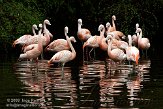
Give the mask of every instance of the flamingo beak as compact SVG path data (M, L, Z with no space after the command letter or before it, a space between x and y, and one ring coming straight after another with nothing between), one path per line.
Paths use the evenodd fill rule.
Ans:
M49 67L51 64L51 62L49 60L48 63Z
M17 41L14 41L12 45L14 48L17 43Z
M83 46L83 49L86 47L87 43L86 41Z

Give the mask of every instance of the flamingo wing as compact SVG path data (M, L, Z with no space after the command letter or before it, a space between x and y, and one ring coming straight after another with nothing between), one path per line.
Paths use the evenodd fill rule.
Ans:
M58 52L52 57L50 61L53 62L68 62L71 58L71 52L67 50L63 50L63 51Z

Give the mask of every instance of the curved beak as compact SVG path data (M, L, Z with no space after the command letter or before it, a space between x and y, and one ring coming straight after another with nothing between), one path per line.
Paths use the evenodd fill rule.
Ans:
M17 40L13 42L12 46L15 47L16 43L17 45Z
M86 41L83 45L83 49L87 46L87 42Z

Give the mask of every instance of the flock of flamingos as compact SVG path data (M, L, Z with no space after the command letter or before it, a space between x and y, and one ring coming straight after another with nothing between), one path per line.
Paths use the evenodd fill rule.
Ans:
M136 64L138 64L138 59L139 61L140 55L139 50L148 50L150 46L150 42L148 38L142 38L142 30L137 22L136 27L136 34L132 35L127 35L127 37L120 31L116 30L115 22L116 18L114 14L112 17L112 26L108 21L105 26L101 24L99 25L98 30L100 33L100 35L92 35L90 31L86 28L82 28L82 19L78 19L78 29L77 34L78 38L82 41L83 47L83 53L85 47L92 47L92 49L99 47L101 50L106 51L110 59L117 62L118 61L122 61L127 59L128 61L132 61ZM13 46L18 45L16 44L22 45L23 54L20 54L19 60L25 59L36 60L37 60L40 55L44 52L44 50L55 52L57 52L50 58L52 59L48 60L48 64L59 63L63 64L62 65L62 72L64 67L65 63L75 59L76 55L76 52L71 42L76 42L75 38L73 36L69 37L68 34L68 29L67 25L64 29L64 32L66 39L58 39L51 42L51 40L53 36L49 31L46 26L47 25L51 25L48 19L44 20L43 24L39 24L38 26L34 24L32 27L33 35L24 35L14 41ZM39 30L37 35L35 31L38 30L38 27L39 27ZM128 38L128 42L127 42L123 40L124 39Z

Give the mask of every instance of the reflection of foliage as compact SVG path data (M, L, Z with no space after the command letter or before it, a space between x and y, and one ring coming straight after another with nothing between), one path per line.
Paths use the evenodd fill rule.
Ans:
M65 25L69 26L71 30L74 29L74 33L76 33L77 27L77 18L83 18L84 27L89 28L93 32L97 32L98 25L101 23L104 24L109 21L111 23L111 17L113 14L117 16L116 26L117 24L117 29L123 32L127 35L128 34L134 34L135 30L135 23L139 23L143 30L143 35L147 36L152 39L152 36L155 35L159 27L159 13L161 12L163 3L162 0L114 0L116 1L110 0L65 0L25 0L21 1L11 0L1 0L0 3L0 38L13 35L17 37L22 34L31 33L31 26L35 23L37 24L41 22L46 18L50 19L54 31L59 33L63 33L63 29Z

